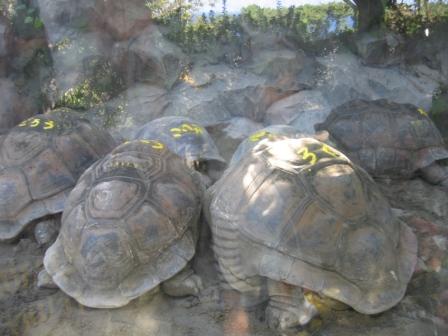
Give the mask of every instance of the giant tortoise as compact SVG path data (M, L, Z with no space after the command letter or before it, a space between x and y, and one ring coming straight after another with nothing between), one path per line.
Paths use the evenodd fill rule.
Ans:
M410 178L418 173L430 183L439 184L448 189L448 167L441 165L440 161L448 158L448 152L445 147L443 139L435 125L424 110L409 104L401 104L382 99L373 101L361 100L350 101L334 109L324 122L315 126L316 130L327 130L337 145L348 157L368 171L372 176L382 178Z
M9 241L17 237L28 224L62 212L68 194L74 186L78 178L91 164L114 148L115 144L111 136L104 130L97 128L86 120L76 116L75 111L63 110L55 110L50 114L38 115L22 122L10 131L0 146L0 241Z
M226 162L221 156L213 140L205 128L193 120L187 117L175 116L169 116L156 119L142 126L137 132L134 139L158 139L164 143L175 153L186 160L187 165L195 169L211 180L206 184L210 184L219 177L226 166Z
M180 157L168 150L166 145L157 140L137 140L120 145L107 156L90 167L81 177L69 197L62 219L61 231L55 243L47 250L44 260L45 269L59 288L85 306L99 308L111 308L120 307L147 292L156 290L160 284L167 293L175 296L197 294L201 285L200 278L192 272L188 264L194 255L197 236L197 224L201 209L203 191L198 173L188 168Z
M210 190L207 211L213 238L213 247L221 273L230 286L251 299L268 300L266 312L268 322L271 327L283 330L305 324L317 313L315 307L303 297L302 288L342 302L365 314L375 314L391 308L402 299L416 263L417 242L413 233L406 225L394 216L387 202L370 176L340 152L326 144L312 138L290 139L261 140L237 165L230 166L223 176Z

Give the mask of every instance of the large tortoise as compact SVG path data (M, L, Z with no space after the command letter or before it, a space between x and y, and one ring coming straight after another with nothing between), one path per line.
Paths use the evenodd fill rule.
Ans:
M302 287L344 303L365 314L375 314L394 306L403 296L416 262L417 241L411 230L393 215L387 202L370 176L337 150L315 139L303 138L299 139L264 139L235 166L230 166L223 176L210 190L208 213L213 239L213 247L221 273L230 286L250 298L269 299L266 313L269 326L283 330L307 323L317 311L303 296Z
M316 130L327 130L337 145L347 156L367 170L372 176L382 178L410 178L418 173L430 183L439 184L448 188L448 169L438 162L448 158L448 152L445 147L443 139L438 130L425 111L409 104L400 104L382 99L373 101L361 100L350 101L334 109L324 122L315 126Z
M91 166L81 177L70 195L63 214L61 231L55 243L47 250L44 260L45 269L59 288L83 305L98 308L113 308L123 306L133 299L147 292L156 290L160 284L167 293L175 296L197 294L201 285L200 278L191 271L188 263L194 255L197 236L197 224L202 205L203 190L197 173L186 166L181 158L169 150L162 142L155 140L139 140L122 144L103 159Z
M47 216L57 214L62 212L67 197L79 177L91 164L114 148L115 142L106 131L98 128L68 110L56 110L50 114L40 115L23 121L9 132L0 146L0 241L9 241L17 237L28 224Z
M203 176L210 178L209 184L217 179L226 167L226 162L221 156L213 140L206 129L193 120L187 117L175 116L169 116L156 119L142 126L137 132L134 139L158 139L164 143L175 153L186 160L187 165L203 174Z

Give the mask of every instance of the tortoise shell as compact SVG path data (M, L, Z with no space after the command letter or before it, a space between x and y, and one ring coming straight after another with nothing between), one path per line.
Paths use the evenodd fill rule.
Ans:
M250 291L263 286L263 279L267 278L306 288L343 302L360 312L370 314L385 310L396 304L403 296L416 262L416 240L411 230L394 216L386 200L368 174L354 164L344 154L329 146L312 138L263 140L237 165L230 167L219 181L212 187L208 210L208 216L211 223L214 250L223 275L232 287L241 291Z
M100 308L110 308L124 306L131 300L151 290L180 271L194 255L197 236L197 223L202 204L202 189L196 172L188 168L181 159L160 142L151 140L140 140L129 142L121 145L103 159L97 162L84 173L69 196L68 202L63 214L61 230L56 242L47 250L44 260L45 267L55 283L67 294L86 306Z
M438 130L425 111L409 104L400 104L382 99L373 101L359 100L350 101L334 109L324 122L315 126L316 130L327 130L340 149L356 163L360 165L374 177L411 178L418 169L426 167L436 161L448 158L448 151L445 149L443 139Z
M205 162L209 165L214 165L217 169L221 170L225 168L226 162L220 155L218 150L213 140L208 133L206 129L190 118L177 116L170 116L156 119L146 124L136 132L134 139L158 139L167 145L169 149L181 157L191 161L199 161Z
M306 135L297 131L294 127L287 125L282 125L272 125L261 129L257 131L252 134L247 138L241 142L232 156L231 160L229 165L233 165L240 161L244 155L248 153L262 140L267 138L272 140L275 138L285 137L294 138L299 138L306 137Z
M27 224L36 219L52 214L62 212L67 195L75 184L79 176L94 162L114 148L114 141L106 131L98 128L91 124L87 120L77 117L74 113L60 110L47 115L38 115L22 122L10 131L0 146L0 241L6 241L15 238Z

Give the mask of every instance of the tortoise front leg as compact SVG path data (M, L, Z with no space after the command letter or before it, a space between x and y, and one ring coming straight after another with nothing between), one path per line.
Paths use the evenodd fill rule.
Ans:
M171 296L180 297L180 296L197 295L199 294L203 287L201 278L196 274L194 272L189 263L185 268L171 278L167 280L162 283L162 290L167 294Z
M433 184L437 184L443 187L448 190L448 167L440 165L439 163L435 162L434 163L426 167L420 169L422 175L424 179Z
M266 317L268 324L271 329L278 330L281 334L293 328L302 326L308 323L318 312L315 306L305 299L302 288L271 280L268 280L269 303L266 309Z

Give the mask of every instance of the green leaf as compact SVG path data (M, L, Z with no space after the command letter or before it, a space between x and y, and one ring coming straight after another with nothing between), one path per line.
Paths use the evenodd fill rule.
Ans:
M32 21L34 21L32 17L28 16L27 16L24 21L25 24L29 24L34 22Z

